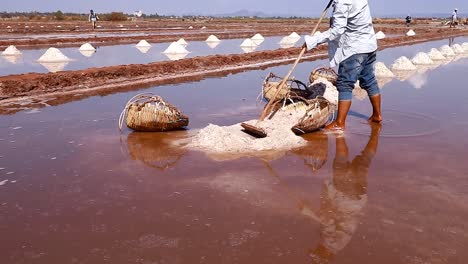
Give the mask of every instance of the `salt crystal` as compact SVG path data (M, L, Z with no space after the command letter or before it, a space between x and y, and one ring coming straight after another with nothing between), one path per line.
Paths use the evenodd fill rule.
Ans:
M252 39L245 39L241 44L240 46L243 47L254 47L256 46L254 42L253 43Z
M446 57L451 57L456 55L452 48L451 48L447 45L445 45L441 47L440 46L439 50L442 54L443 55Z
M51 47L36 61L41 62L67 62L71 61L71 59L64 55L59 49Z
M181 38L176 42L183 46L187 46L188 45L188 41L187 43L184 38Z
M23 127L17 126L19 127L14 127L11 129L15 130L18 130L22 128Z
M292 39L298 40L302 38L301 37L298 33L294 32L292 33L288 36Z
M392 70L403 71L410 71L415 70L417 69L415 65L406 57L403 56L399 58L391 65Z
M15 173L16 172L9 171L11 172L7 172L6 175L11 175Z
M4 181L0 181L0 186L6 185L5 184L9 181L7 180L2 180Z
M386 38L386 35L381 31L380 31L374 36L376 36L376 40L377 38L378 40Z
M264 37L259 33L256 34L250 39L255 40L264 40Z
M138 44L137 43L136 47L151 47L151 43L150 45L146 40L140 40Z
M430 58L434 61L435 60L445 60L446 58L440 51L434 48L432 48L428 54Z
M79 51L93 51L97 50L89 43L86 43L82 45L81 45L79 49Z
M23 54L13 45L11 45L5 49L6 50L2 52L2 55L7 56L15 56Z
M459 44L454 44L452 47L452 48L456 54L461 54L465 53L465 51L463 47Z
M429 55L423 52L418 52L415 57L411 60L412 63L416 65L427 65L434 64L434 63L429 56Z
M410 30L405 34L408 36L415 36L416 34L414 30Z
M393 78L394 76L394 74L387 68L385 64L381 62L377 62L374 67L375 67L375 76L378 78Z
M169 54L185 54L190 53L183 46L176 42L174 42L170 44L170 46L162 53Z
M220 40L214 35L210 35L206 40L206 42L219 42Z

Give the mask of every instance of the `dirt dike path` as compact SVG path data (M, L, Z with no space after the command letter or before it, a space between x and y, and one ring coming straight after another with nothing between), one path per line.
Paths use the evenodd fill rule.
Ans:
M63 102L57 101L57 105L70 100L75 100L99 94L100 95L114 93L119 91L140 89L157 85L180 83L199 80L210 77L219 77L244 71L264 68L291 63L296 57L299 52L300 48L291 48L234 55L218 55L185 59L177 61L167 61L148 64L124 65L100 68L95 68L77 71L70 71L42 74L25 74L0 77L0 105L4 106L0 113L6 113L18 106L16 102L27 100L33 102L40 102L40 98L46 95L63 98ZM452 37L468 35L468 30L462 31L451 31L441 35L440 33L421 34L411 38L405 37L398 37L385 39L379 42L380 49L412 44ZM312 53L307 53L304 60L315 60L327 57L326 46L321 46Z

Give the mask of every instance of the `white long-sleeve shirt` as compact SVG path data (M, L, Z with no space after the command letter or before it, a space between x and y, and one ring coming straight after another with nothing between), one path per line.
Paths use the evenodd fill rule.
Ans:
M355 54L366 53L372 52L377 50L377 42L372 22L372 18L367 0L334 0L333 7L333 13L331 18L330 29L318 35L318 44L328 42L329 46L329 51L330 63L333 68L341 62Z

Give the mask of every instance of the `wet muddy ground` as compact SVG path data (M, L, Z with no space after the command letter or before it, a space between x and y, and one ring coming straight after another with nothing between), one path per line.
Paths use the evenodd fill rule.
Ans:
M317 133L306 136L310 144L304 148L282 153L265 153L262 158L216 156L187 150L176 144L210 123L228 125L257 117L261 107L256 101L262 79L271 71L279 75L286 74L289 65L192 82L92 97L55 106L25 110L13 115L0 116L0 246L5 263L336 263L466 263L468 238L466 219L468 215L466 140L468 105L467 77L468 58L461 58L429 71L423 76L402 81L394 79L382 88L385 123L381 126L370 126L364 120L370 113L369 102L355 99L348 122L349 129L342 137ZM128 98L143 91L156 93L182 109L191 119L190 130L163 134L137 133L126 130L120 135L117 126L118 115ZM387 64L402 55L410 56L446 44L448 40L382 50L377 57ZM327 62L302 62L293 75L304 81L312 69Z

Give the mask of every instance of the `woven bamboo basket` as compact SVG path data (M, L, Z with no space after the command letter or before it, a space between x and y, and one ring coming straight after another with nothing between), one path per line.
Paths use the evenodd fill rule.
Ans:
M333 68L329 67L322 66L317 68L312 71L309 77L309 82L312 83L320 78L323 78L327 80L333 84L335 86L336 86L337 76L338 78L337 74Z
M306 85L300 81L293 79L289 79L285 85L275 99L283 99L289 96L298 96L302 97L307 98L310 93L307 89ZM270 101L277 91L281 82L283 78L277 76L272 73L270 73L263 82L262 91L263 98L264 98L268 101Z
M125 108L122 112L119 121L119 126L121 130L125 119L127 127L128 127L136 131L153 132L161 132L181 129L189 125L189 121L188 117L184 115L174 106L166 102L161 97L148 93L146 94L140 94L134 97L127 103Z
M308 133L313 132L323 127L327 123L329 122L335 111L335 106L323 97L318 97L314 99L307 100L308 104L308 108L305 115L301 119L296 125L292 127L292 131L297 135L302 135Z

